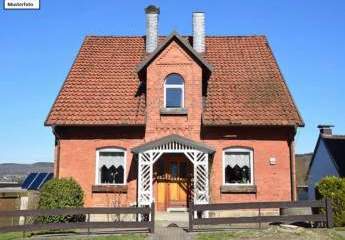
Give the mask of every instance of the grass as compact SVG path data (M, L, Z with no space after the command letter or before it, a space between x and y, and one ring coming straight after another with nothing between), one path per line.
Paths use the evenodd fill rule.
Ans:
M23 234L21 233L3 233L5 234L0 234L0 240L9 240L18 239L22 238Z
M121 234L121 235L93 236L88 237L82 236L75 236L65 237L67 236L61 237L49 237L49 240L57 240L68 239L73 240L71 239L84 240L142 240L146 239L146 235L144 234ZM22 233L6 233L4 234L0 234L0 240L9 240L22 239L23 235ZM29 236L28 238L24 238L29 240L30 238Z
M339 229L307 229L301 228L294 230L287 229L283 229L278 227L270 227L269 229L263 230L257 230L253 229L247 230L236 230L220 232L206 233L199 233L196 237L197 240L242 240L246 239L261 240L267 240L271 239L282 240L311 240L315 239L322 240L345 240L345 234L342 234Z

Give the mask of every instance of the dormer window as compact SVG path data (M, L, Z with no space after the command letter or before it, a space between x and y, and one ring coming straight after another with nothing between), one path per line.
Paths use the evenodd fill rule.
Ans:
M183 79L180 75L176 74L170 74L166 79L164 85L164 104L165 108L183 108L184 106L184 83Z

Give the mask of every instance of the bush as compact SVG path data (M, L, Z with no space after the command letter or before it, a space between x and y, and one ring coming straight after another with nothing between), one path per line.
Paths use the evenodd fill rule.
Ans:
M83 207L84 203L84 193L81 187L76 181L71 178L65 178L61 179L53 179L45 183L40 192L39 209L53 209L70 208L74 208ZM47 223L72 222L85 221L85 215L68 215L66 216L53 216L41 217L37 220L40 222Z
M316 186L316 197L317 199L328 198L332 200L332 205L334 213L334 222L336 226L345 226L345 178L341 178L332 176L333 177L327 177L321 180Z

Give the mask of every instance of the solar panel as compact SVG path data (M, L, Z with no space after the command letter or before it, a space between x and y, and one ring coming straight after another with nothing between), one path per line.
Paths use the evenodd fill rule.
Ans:
M26 178L22 184L21 187L23 189L27 189L31 184L38 174L39 173L30 173Z
M28 188L30 190L38 190L39 188L39 187L45 179L47 177L48 173L39 173L35 179L32 183Z
M45 179L43 180L38 188L40 189L43 185L44 183L52 179L53 177L53 173L48 173Z

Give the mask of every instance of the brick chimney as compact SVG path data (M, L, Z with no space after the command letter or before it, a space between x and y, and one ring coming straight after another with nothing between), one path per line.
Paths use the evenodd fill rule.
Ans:
M145 8L146 18L146 52L149 53L153 52L157 47L158 43L158 18L160 11L157 7L153 5L149 5L149 6Z
M317 127L319 128L320 132L320 134L327 135L332 135L332 128L335 126L331 125L318 125Z
M193 47L197 52L201 53L205 52L205 14L202 12L194 12L193 15Z

